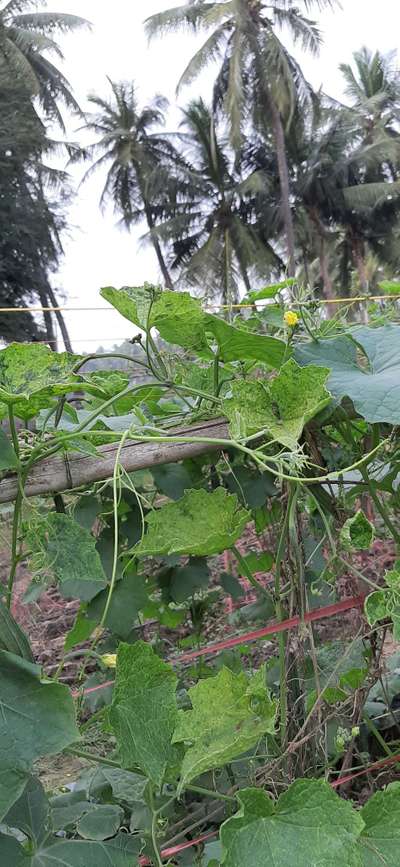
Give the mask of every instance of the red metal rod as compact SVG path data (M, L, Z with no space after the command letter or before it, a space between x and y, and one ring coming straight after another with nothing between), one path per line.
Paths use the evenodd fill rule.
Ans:
M354 608L360 608L364 605L365 596L361 595L306 613L302 621L298 615L282 622L271 624L267 627L239 636L234 637L200 649L180 655L177 659L173 660L173 664L191 661L199 657L207 655L213 655L227 649L249 642L296 627L302 622L311 622L327 618Z
M163 850L161 853L162 858L172 857L187 849L191 848L217 836L219 832L217 830L201 836L194 840L191 840L177 846ZM151 861L145 857L143 857L138 860L141 867L147 867L147 865L151 865Z
M302 622L311 622L321 620L355 608L362 608L366 596L361 595L306 613L303 620L298 616L293 617L282 622L271 624L267 627L238 636L233 637L197 650L183 654L171 661L174 666L183 662L187 662L206 655L213 655L230 648L266 637L296 627ZM82 691L76 690L72 692L72 697L77 698L80 694L87 695L113 685L114 681L109 681Z
M336 789L342 785L370 772L384 767L393 764L400 763L400 754L378 761L371 765L359 771L340 778L331 783L332 788Z

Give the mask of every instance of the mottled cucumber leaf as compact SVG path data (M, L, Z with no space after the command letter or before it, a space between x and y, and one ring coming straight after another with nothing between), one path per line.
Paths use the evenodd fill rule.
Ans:
M178 722L174 734L174 742L189 745L184 757L181 770L180 789L204 772L222 766L257 744L262 735L274 732L277 705L271 698L266 686L265 665L249 679L243 671L237 674L224 667L215 677L200 681L188 691L193 710L180 711Z
M274 380L266 383L259 381L238 381L232 384L232 398L223 400L223 411L229 420L231 436L235 439L245 439L260 431L266 430L277 441L291 449L295 449L306 423L330 403L331 397L325 386L330 370L313 366L301 369L291 358L282 368Z
M369 549L374 541L375 535L375 528L367 518L362 510L358 510L355 514L346 521L340 532L340 540L343 546L348 550L352 550Z
M265 792L258 789L244 789L237 795L241 806L238 813L223 824L221 830L221 839L223 847L223 857L221 863L224 867L243 867L251 863L251 867L265 867L270 864L276 867L307 867L362 867L358 838L363 828L363 820L350 803L342 800L325 781L307 780L296 780L275 804Z
M51 405L52 398L75 388L80 379L73 375L73 368L80 357L65 353L54 353L47 347L41 344L22 344L12 343L7 348L0 351L0 402L13 406L14 413L19 417L27 420L35 416L40 409Z
M360 840L363 867L397 867L399 862L400 840L400 783L396 782L388 785L386 789L376 792L367 802L361 811L361 816L365 824Z
M201 490L187 490L183 497L176 502L167 504L146 516L147 531L143 538L133 549L134 555L140 557L155 555L188 554L195 556L205 556L219 553L235 544L250 519L250 513L241 507L236 496L228 493L221 487L211 493Z
M27 541L31 551L31 565L34 572L41 572L58 580L60 593L67 599L79 598L83 601L89 601L107 585L107 580L96 545L96 539L72 518L64 514L52 512L43 520L34 523L27 533Z
M258 334L238 328L215 316L208 314L206 318L206 328L214 337L218 345L219 355L222 361L252 360L261 362L274 369L279 369L288 353L286 344L279 339Z
M139 767L154 784L161 786L169 767L176 765L179 753L177 747L172 744L172 737L177 721L178 713L176 701L177 678L172 668L160 659L149 645L140 641L133 645L121 644L118 650L116 678L112 705L110 711L110 722L117 740L118 747L123 767L128 770Z
M345 396L351 399L357 412L367 421L372 423L385 422L392 424L400 424L400 329L398 325L388 324L374 329L365 327L359 328L351 334L327 340L315 341L296 347L295 357L300 365L316 365L330 368L331 372L328 382L328 389L339 403Z
M189 293L162 290L146 284L142 287L125 287L120 290L108 287L101 290L101 295L119 311L122 315L141 329L145 329L147 325L157 328L162 338L170 343L189 349L209 352L205 331L205 315L202 310L200 301L192 297Z
M164 340L190 350L209 353L209 348L205 331L205 315L202 309L200 301L194 298L187 292L180 292L164 290L157 300L152 311L152 323L157 329Z
M45 755L53 755L61 751L70 744L79 740L79 732L76 726L73 701L67 687L57 683L41 682L40 668L6 651L0 651L0 822L24 791L33 762Z
M386 589L378 590L369 595L365 601L365 613L369 624L373 626L378 622L382 620L391 619L393 624L393 634L396 641L400 640L400 576L399 563L396 563L397 568L385 573L384 580L386 585Z
M155 299L160 293L160 289L149 284L138 287L124 287L118 290L112 287L105 287L100 290L100 294L106 300L123 316L142 330L146 329L150 308Z

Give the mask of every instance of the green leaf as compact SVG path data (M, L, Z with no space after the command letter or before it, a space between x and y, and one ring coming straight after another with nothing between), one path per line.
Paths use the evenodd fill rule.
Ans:
M223 400L223 411L230 423L230 431L233 439L245 439L265 429L274 439L291 449L295 449L306 423L330 403L331 398L324 385L329 375L329 370L316 367L300 368L294 360L289 360L281 369L279 373L271 383L263 383L259 381L236 381L232 386L233 397Z
M306 365L311 364L331 368L331 373L328 382L328 389L339 403L346 396L351 399L357 412L367 421L372 423L385 422L392 424L400 424L400 330L398 325L389 324L375 329L364 327L358 329L351 335L343 336L329 340L314 341L296 348L295 357L299 364Z
M236 496L229 494L221 487L211 493L201 490L190 490L177 502L167 504L147 515L145 520L149 529L144 537L133 549L134 555L140 557L155 555L188 554L195 556L205 556L219 553L235 544L250 519L250 514L240 506Z
M63 353L54 353L47 347L41 344L22 344L12 343L5 349L0 351L0 401L13 406L14 414L26 420L35 416L40 409L51 405L51 398L56 395L62 394L76 387L78 380L72 372L74 366L81 357Z
M366 598L364 606L365 613L369 624L373 627L379 620L391 619L394 627L394 635L397 636L399 627L400 607L400 571L395 570L391 570L385 574L384 578L387 588L373 592Z
M78 834L85 839L101 841L115 836L121 825L124 815L123 809L117 805L108 804L96 805L95 809L83 815L78 822L77 827Z
M135 864L142 847L140 839L121 832L116 838L103 842L65 840L55 837L48 838L35 853L29 856L19 844L14 840L15 845L9 843L13 838L0 836L0 858L5 856L9 859L1 862L8 867L131 867Z
M296 284L296 278L289 278L279 282L265 287L260 290L256 291L252 291L248 293L248 296L251 301L257 301L271 298L275 297L278 292L285 288L288 288Z
M145 283L142 287L124 287L119 290L112 287L105 287L100 290L100 295L112 305L123 316L142 330L146 329L149 311L154 300L161 291Z
M40 669L25 660L4 651L0 651L0 821L22 793L27 781L27 776L34 761L45 755L54 755L72 743L79 740L79 732L76 726L73 701L68 689L61 684L42 682L40 676Z
M143 610L148 603L148 594L143 576L135 574L126 574L115 586L106 619L105 626L122 639L127 639L137 620L139 612ZM108 588L95 597L89 604L87 610L87 615L90 619L100 623L108 597Z
M192 465L188 460L184 462L175 464L167 464L151 468L151 472L155 483L158 489L168 497L173 500L177 500L181 498L187 490L204 484L204 477L199 469Z
M79 610L74 623L72 627L65 637L64 648L65 652L69 652L74 647L86 641L92 634L99 622L99 620L90 620L86 615L85 610Z
M251 867L265 867L270 864L279 867L337 867L362 867L358 839L363 827L363 821L350 803L340 799L326 782L312 780L298 780L274 803L265 792L258 789L244 789L237 795L242 807L237 814L221 826L221 839L224 853L221 863L224 867L243 867L251 863Z
M107 580L96 545L96 539L74 520L65 514L52 512L28 529L27 540L33 554L31 558L33 570L45 572L53 576L58 581L61 594L68 599L79 598L83 601L89 601L107 585Z
M116 736L123 767L127 769L139 767L153 783L161 786L168 767L175 764L177 759L177 749L172 744L172 736L177 720L176 690L177 678L171 667L162 661L148 644L140 641L133 645L121 644L118 650L116 680L112 705L110 711L110 722Z
M400 839L400 783L396 782L388 785L386 789L377 792L365 805L361 811L361 816L365 824L360 840L362 855L362 867L397 867L399 861Z
M355 514L346 521L340 532L340 540L343 546L348 550L352 550L369 549L373 542L375 535L375 528L367 518L362 510L358 510Z
M5 818L4 824L11 828L19 829L30 840L37 846L49 833L50 821L49 823L50 806L40 781L34 777L29 777L25 788L22 795L12 807Z
M233 465L230 472L224 475L224 481L230 492L237 494L239 500L246 507L250 509L258 509L265 505L267 498L276 496L279 493L273 476L267 472L261 472L257 469L252 469L246 466Z
M180 791L189 782L208 770L220 767L256 745L263 734L274 732L277 706L270 696L265 684L265 666L249 679L244 672L236 674L224 667L217 676L201 681L188 691L193 710L180 711L177 726L173 737L175 743L183 742L189 745L182 764L180 786Z
M391 295L400 295L400 282L394 281L389 281L385 280L378 283L378 287L384 294Z
M152 311L152 323L157 329L164 340L172 344L178 345L189 350L201 352L209 352L205 331L206 318L201 306L201 302L193 297L187 292L180 292L164 290L157 300Z
M34 662L32 651L27 636L15 620L7 606L0 600L0 649L7 651L23 658L30 662Z
M275 338L261 335L239 329L229 324L224 320L212 315L206 315L206 329L213 334L218 344L219 354L222 361L252 360L261 362L274 369L280 368L287 353L287 348L284 342Z
M114 799L119 803L123 803L129 805L142 801L147 783L146 777L118 768L103 766L99 770L102 776L111 787Z
M2 471L12 469L17 469L19 465L19 461L12 445L4 430L0 429L0 470Z
M158 583L162 590L162 597L164 602L168 603L173 602L177 604L183 603L197 592L208 588L210 576L206 558L191 558L187 565L174 567L165 570L157 577Z

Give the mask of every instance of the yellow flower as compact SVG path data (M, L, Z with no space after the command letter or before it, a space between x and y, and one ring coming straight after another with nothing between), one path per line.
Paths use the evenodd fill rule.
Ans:
M288 327L293 328L298 324L299 318L297 313L293 311L289 310L284 315L284 320Z
M116 662L117 658L116 654L105 654L101 656L101 659L104 665L109 668L115 668L116 666Z

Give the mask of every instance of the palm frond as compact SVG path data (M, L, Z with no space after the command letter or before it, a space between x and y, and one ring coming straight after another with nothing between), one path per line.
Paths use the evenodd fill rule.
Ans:
M344 197L348 208L363 209L377 208L388 202L392 201L400 196L400 180L391 184L384 182L370 183L360 184L356 186L349 186L344 192Z
M177 93L179 93L180 89L191 84L208 64L220 59L221 55L221 44L226 35L225 27L221 24L210 36L203 45L190 60L186 68L181 76L177 86Z
M28 30L36 31L45 34L51 32L67 33L77 29L91 27L91 24L85 19L71 14L61 13L39 12L20 14L12 18L12 25Z
M299 43L302 49L313 54L318 54L321 45L322 39L321 33L314 22L307 18L299 14L298 10L294 8L282 9L276 6L274 9L275 20L281 28L287 28L295 45Z
M149 38L156 36L160 36L183 29L188 29L195 32L199 29L212 27L231 15L233 6L233 2L201 2L193 4L191 3L175 7L149 17L145 22L145 29Z
M58 57L63 58L63 54L60 48L55 41L46 36L45 34L26 29L19 25L8 28L8 38L13 41L20 51L27 55L31 51L41 52L46 50L55 53Z

